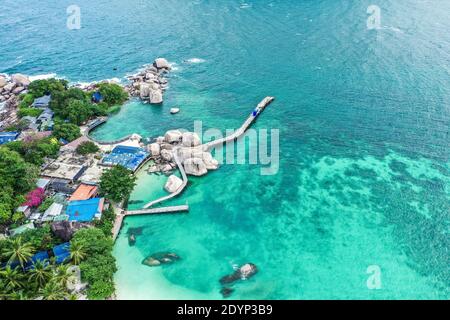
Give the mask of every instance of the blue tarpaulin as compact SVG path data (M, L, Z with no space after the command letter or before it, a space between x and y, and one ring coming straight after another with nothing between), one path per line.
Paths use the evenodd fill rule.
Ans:
M70 259L70 243L68 242L55 246L53 249L53 251L56 261L57 264L61 264Z
M66 209L66 213L69 217L69 221L73 221L88 222L93 220L96 214L101 214L103 208L103 204L104 198L94 198L88 200L70 201Z
M15 141L19 135L19 133L17 132L0 132L0 145L3 144L10 142Z

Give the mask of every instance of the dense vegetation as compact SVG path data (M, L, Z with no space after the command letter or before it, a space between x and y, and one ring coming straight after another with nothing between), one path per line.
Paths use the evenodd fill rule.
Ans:
M71 123L57 122L56 122L54 126L53 135L55 137L58 139L63 139L69 142L70 142L80 137L81 137L81 133L80 128L76 125Z
M103 194L109 199L116 202L127 200L133 190L136 183L136 178L131 171L122 166L118 165L104 172L101 177L100 185L100 189Z
M56 158L58 154L60 146L57 140L49 137L50 138L36 139L31 139L27 141L22 140L20 141L14 141L7 144L6 147L11 150L18 152L26 162L39 166L43 164L46 157Z
M99 149L96 144L90 141L86 141L86 142L81 143L77 148L76 150L78 154L83 155L91 154L95 153L99 151Z
M25 194L34 189L36 180L38 175L38 169L34 164L26 162L17 151L11 150L6 146L2 146L0 149L0 180L1 184L0 193L0 229L4 228L7 225L21 220L24 218L23 214L15 211L16 208L26 201Z
M74 236L71 242L71 246L78 249L82 248L83 255L80 267L82 274L82 279L88 283L87 295L89 299L105 299L111 296L114 292L114 287L113 276L117 269L115 263L115 259L112 254L113 244L111 236L107 236L101 229L95 228L80 229Z
M41 262L35 262L32 268L25 268L26 265L37 251L48 250L61 241L51 234L50 228L48 225L41 228L27 231L21 235L0 241L0 264L6 263L6 266L0 269L0 299L6 299L11 300L18 299L22 300L29 299L34 299L40 297L45 300L50 300L75 299L67 290L67 283L70 276L67 264L60 265L56 265L52 257L49 261ZM16 263L19 266L13 267Z

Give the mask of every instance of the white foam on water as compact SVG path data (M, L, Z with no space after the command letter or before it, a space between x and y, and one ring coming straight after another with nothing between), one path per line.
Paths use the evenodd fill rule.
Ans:
M186 60L187 63L196 64L200 64L206 62L206 60L201 58L191 58Z
M43 74L31 76L29 76L29 79L30 81L43 80L54 78L55 78L58 76L54 73L50 73L48 74Z

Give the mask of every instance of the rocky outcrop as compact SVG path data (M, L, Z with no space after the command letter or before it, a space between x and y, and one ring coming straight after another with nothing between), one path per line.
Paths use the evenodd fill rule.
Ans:
M256 265L255 265L251 263L248 263L243 265L232 274L230 275L225 276L220 279L220 283L223 284L230 284L235 282L239 280L245 280L250 278L255 275L258 271Z
M0 88L3 88L7 83L6 77L2 76L0 76Z
M135 75L128 77L130 83L124 89L132 96L138 97L142 100L154 104L161 104L163 101L163 92L167 89L168 83L167 79L163 76L171 69L169 63L164 58L157 58L154 63Z
M142 261L142 264L147 265L145 266L155 267L176 262L180 259L180 257L174 253L160 252L162 253L156 253L149 256Z
M182 185L183 184L183 180L178 177L174 175L170 175L164 187L167 192L172 193L176 192Z

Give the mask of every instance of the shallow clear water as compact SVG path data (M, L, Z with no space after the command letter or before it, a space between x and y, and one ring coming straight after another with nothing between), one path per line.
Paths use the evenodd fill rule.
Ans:
M226 165L205 177L191 179L187 192L170 203L190 203L189 214L127 218L115 248L119 269L116 275L118 298L220 298L218 278L233 271L233 266L252 261L260 270L256 277L235 286L234 298L245 299L355 298L360 299L450 298L449 248L450 182L449 142L450 134L450 3L445 1L380 1L382 29L374 32L366 29L367 8L372 2L280 1L231 1L77 1L82 11L82 30L65 30L65 9L71 2L53 0L45 2L4 0L0 6L1 44L0 72L21 72L29 74L56 73L73 81L86 81L125 76L161 55L176 63L163 106L155 107L133 101L92 134L100 139L109 140L135 132L147 137L155 137L172 128L193 129L194 120L202 120L204 128L232 129L239 126L253 107L265 96L274 95L278 99L262 115L254 128L280 129L280 170L276 176L261 176L259 165ZM130 206L134 208L162 194L163 177L150 176L142 172ZM140 264L144 257L157 251L174 251L183 258L178 264L152 270ZM382 289L370 291L366 284L370 264L381 267ZM145 227L134 248L128 246L126 232L129 227ZM169 115L169 107L180 106L181 112L175 116ZM204 59L203 63L188 62L192 58Z

